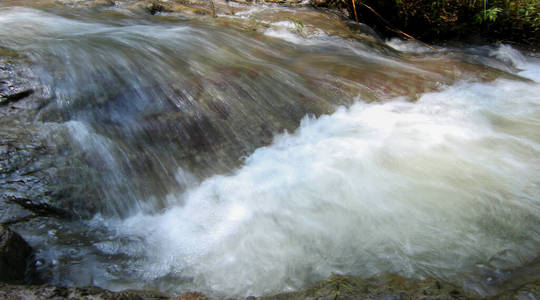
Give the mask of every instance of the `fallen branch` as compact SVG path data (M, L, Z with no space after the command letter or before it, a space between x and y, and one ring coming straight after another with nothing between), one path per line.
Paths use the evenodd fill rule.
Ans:
M216 8L214 0L210 0L210 6L212 11L212 15L215 19L217 17Z
M360 1L359 4L363 6L369 10L379 18L385 23L387 29L402 35L406 37L406 38L410 40L414 40L420 43L424 46L434 51L439 51L425 43L402 31L398 29L393 28L390 22L388 21L377 12L371 7L368 5ZM353 1L353 8L354 6L354 0ZM355 17L356 15L356 9L355 11Z
M357 0L351 0L352 2L353 9L356 22L356 23L360 23L359 22L356 9L355 5L355 1Z

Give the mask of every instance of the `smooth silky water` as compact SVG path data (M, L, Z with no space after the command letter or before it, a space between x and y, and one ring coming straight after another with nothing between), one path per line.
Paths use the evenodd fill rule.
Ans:
M538 262L540 240L540 61L524 56L509 46L444 49L440 53L414 54L426 50L394 40L377 48L356 40L324 35L300 36L276 27L256 33L170 16L134 16L114 7L96 11L41 9L11 7L0 10L0 45L25 55L44 95L51 99L35 118L44 130L53 130L67 137L81 168L70 176L96 198L73 198L81 221L35 220L18 228L36 249L37 269L49 284L94 285L116 290L128 288L157 289L172 294L195 289L217 297L260 295L294 290L335 273L369 276L390 273L416 278L434 276L483 294L492 294L518 270ZM416 90L391 89L383 84L416 86ZM501 75L500 79L485 81L485 72ZM452 66L442 71L433 70L437 62ZM449 72L462 64L474 71Z

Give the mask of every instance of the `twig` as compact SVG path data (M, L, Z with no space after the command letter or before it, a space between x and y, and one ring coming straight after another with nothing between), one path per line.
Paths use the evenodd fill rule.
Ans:
M372 8L366 4L362 2L360 2L360 4L368 9L378 17L386 24L386 28L388 29L404 36L408 39L414 40L419 42L424 46L434 51L438 51L436 49L425 43L402 31L398 29L393 28L389 22Z
M217 16L216 9L214 0L210 0L210 3L212 11L212 15L215 19Z
M352 1L353 11L354 9L354 14L356 22L356 23L360 23L359 22L356 9L355 4L355 0L350 0Z

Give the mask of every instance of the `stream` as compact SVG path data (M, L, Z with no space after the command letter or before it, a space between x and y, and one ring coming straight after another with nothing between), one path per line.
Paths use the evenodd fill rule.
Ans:
M0 135L2 155L13 157L0 174L0 193L41 201L76 214L75 219L35 218L13 226L35 249L36 280L47 284L77 286L95 285L112 290L153 289L172 294L196 290L218 298L266 295L298 289L336 273L369 276L390 273L413 278L438 277L482 295L495 295L506 283L538 275L540 245L540 59L506 45L437 47L436 52L412 41L382 40L366 27L343 20L329 12L274 6L238 6L236 14L218 14L218 18L185 16L174 12L152 15L128 1L109 5L59 5L51 1L6 1L0 4L0 63L7 62L26 77L33 94L25 100L1 107ZM13 207L0 207L4 219L20 211Z

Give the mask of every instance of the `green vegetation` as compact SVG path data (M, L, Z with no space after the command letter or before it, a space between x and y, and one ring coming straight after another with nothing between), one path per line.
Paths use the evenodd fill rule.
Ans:
M289 18L290 21L293 22L295 29L296 32L300 34L303 33L304 28L305 26L303 22L299 19Z
M469 40L481 39L483 40L525 44L532 46L540 46L540 0L519 0L515 1L505 0L398 0L391 1L384 0L355 0L356 13L360 21L368 24L384 35L388 36L395 35L400 30L424 41ZM354 18L353 4L352 0L328 0L327 5L348 8L350 17Z

